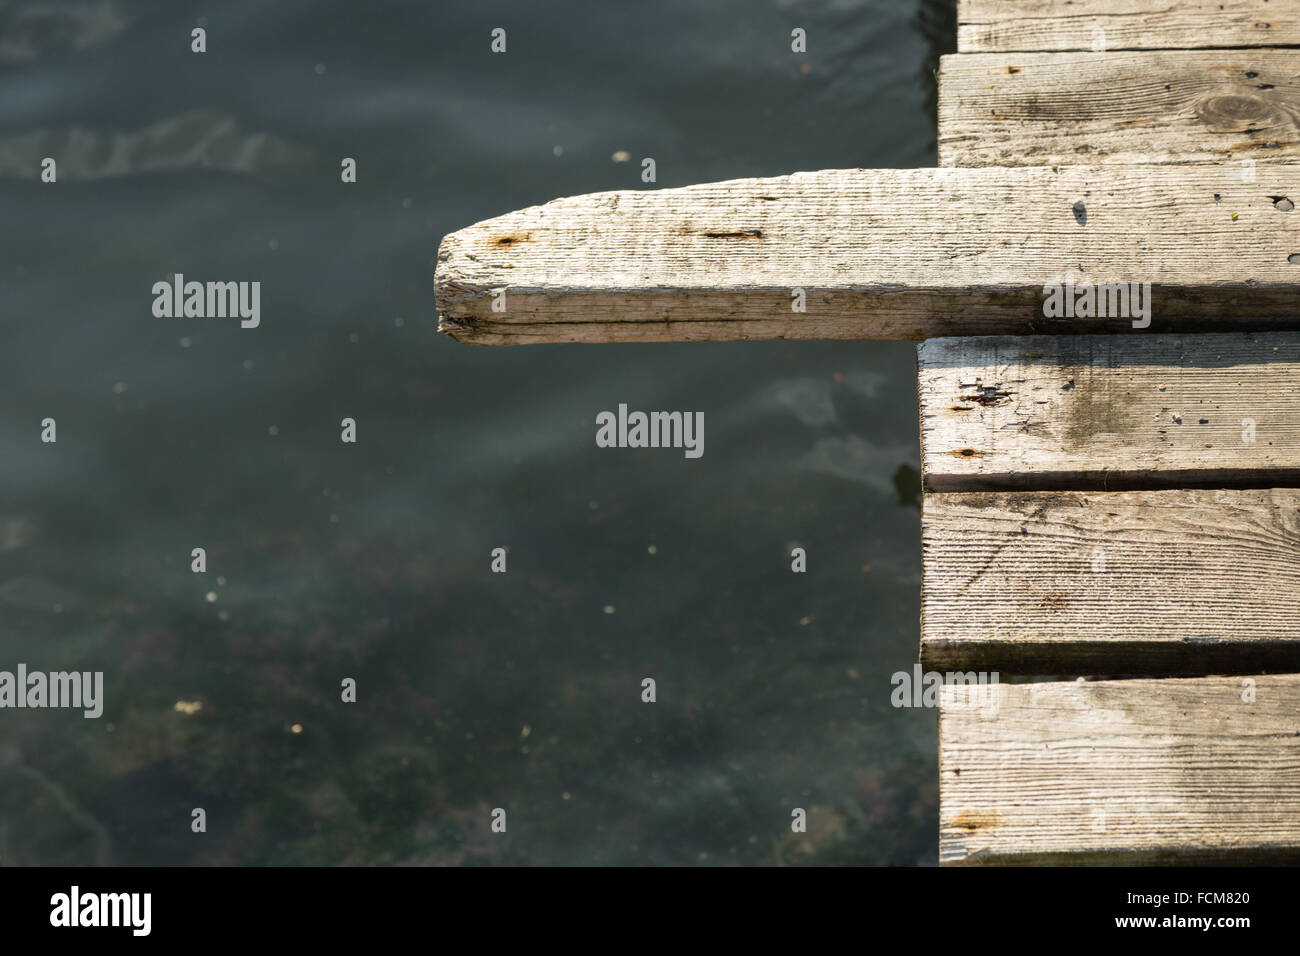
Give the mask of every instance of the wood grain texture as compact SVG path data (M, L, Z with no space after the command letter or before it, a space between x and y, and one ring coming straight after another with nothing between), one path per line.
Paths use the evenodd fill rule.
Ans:
M1300 218L1279 209L1273 196L1300 197L1300 165L1261 164L1254 183L1242 183L1236 167L1209 165L823 171L661 190L611 192L562 199L481 222L445 237L438 254L435 288L442 329L463 342L506 345L532 342L900 338L1006 333L1118 331L1132 326L1129 319L1047 319L1043 313L1043 286L1077 276L1099 282L1150 281L1157 287L1154 329L1208 330L1295 327L1300 275ZM794 289L806 290L806 314L791 311Z
M958 51L967 52L1095 50L1100 39L1107 50L1221 48L1300 45L1300 5L1294 0L958 0Z
M1262 487L1300 484L1300 333L1182 335L1134 335L940 338L918 345L918 384L923 482L931 491L1038 489L1125 489L1200 486Z
M1116 492L1011 492L930 494L923 497L921 659L929 667L1049 674L1198 674L1249 670L1300 670L1300 488Z
M1293 863L1300 859L1300 675L1254 676L1254 702L1243 702L1244 678L1228 677L997 685L989 699L971 707L961 687L944 687L940 696L940 863L947 864L1048 863Z
M1300 154L1300 50L1263 49L1231 51L1164 51L1093 53L958 54L942 57L939 81L938 136L940 166L1142 163L1294 161ZM1238 175L1250 175L1244 165Z

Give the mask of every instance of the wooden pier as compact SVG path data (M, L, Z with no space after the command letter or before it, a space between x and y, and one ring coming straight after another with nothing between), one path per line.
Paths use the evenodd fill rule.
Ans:
M997 671L1003 681L975 701L965 686L944 686L939 699L940 863L1300 862L1300 210L1300 0L960 0L957 53L941 60L937 169L822 171L665 190L613 192L563 199L489 220L446 237L438 254L436 289L442 329L464 343L916 338L924 495L921 664L943 672ZM1068 314L1047 301L1065 294ZM1142 288L1149 313L1134 312Z

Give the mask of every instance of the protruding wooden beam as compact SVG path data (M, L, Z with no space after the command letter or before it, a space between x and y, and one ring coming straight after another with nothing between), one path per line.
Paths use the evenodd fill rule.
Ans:
M933 339L918 346L918 381L923 481L928 490L1103 489L1300 485L1300 333L986 337Z
M1300 155L1300 50L1195 50L1095 53L1010 53L949 55L942 58L939 85L938 132L939 162L944 166L1136 163L1235 162L1239 178L1253 175L1245 163L1294 162Z
M928 494L922 501L922 660L929 668L1045 674L1199 674L1229 671L1300 670L1300 489Z
M1052 316L1045 305L1047 285L1073 281L1153 283L1152 329L1209 330L1296 327L1300 288L1300 221L1289 211L1300 198L1300 165L1260 165L1255 182L1244 182L1236 166L1128 166L824 171L659 190L611 192L561 199L482 222L446 236L439 251L435 284L442 329L461 341L481 344L681 340L926 338L931 336L1120 331L1135 326L1129 314L1090 319Z
M945 864L1053 863L1057 864L1300 863L1300 675L1291 675L997 685L982 699L963 686L945 686L940 691L940 863Z
M1300 12L1295 3L1284 0L1057 0L958 0L958 50L964 52L1078 50L1220 48L1300 45Z

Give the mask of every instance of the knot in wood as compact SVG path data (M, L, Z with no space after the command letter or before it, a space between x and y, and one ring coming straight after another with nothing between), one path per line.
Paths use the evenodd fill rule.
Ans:
M1285 119L1280 111L1261 94L1254 91L1241 91L1229 93L1217 93L1206 97L1197 104L1196 111L1198 118L1211 130L1217 132L1242 132L1254 128L1263 128L1280 124Z

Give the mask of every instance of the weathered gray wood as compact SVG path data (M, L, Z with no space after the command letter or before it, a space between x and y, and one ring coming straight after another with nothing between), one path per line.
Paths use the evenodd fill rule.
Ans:
M1300 49L1230 50L1155 51L1104 53L1010 53L949 55L942 58L939 82L938 139L940 165L953 166L1131 163L1236 162L1238 179L1252 175L1243 162L1294 161L1300 154Z
M1189 486L1263 486L1300 484L1300 333L941 338L918 345L918 381L923 482L932 491L1012 489L1123 489Z
M1074 275L1098 281L1151 281L1156 287L1156 329L1204 330L1294 327L1300 284L1300 221L1277 207L1272 196L1300 197L1300 165L1262 164L1255 183L1241 183L1236 170L1220 165L880 170L840 170L658 190L612 192L561 199L482 222L446 236L439 251L435 284L442 329L461 341L483 344L791 338L922 338L939 335L1114 331L1131 327L1130 319L1048 319L1043 314L1043 287ZM806 314L791 311L796 288L806 291Z
M922 660L929 666L1001 670L1005 673L1090 674L1196 674L1226 671L1300 669L1300 488L1116 492L1012 492L929 494L923 500Z
M943 687L940 696L940 862L946 864L1049 863L1135 864L1208 862L1233 863L1300 861L1300 675L1252 676L1253 703L1246 678L1231 677L997 685L986 699L972 699L966 687Z
M958 0L958 50L964 52L1072 50L1094 50L1101 44L1108 50L1254 47L1300 45L1300 9L1294 0L1067 0Z

